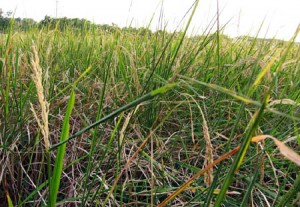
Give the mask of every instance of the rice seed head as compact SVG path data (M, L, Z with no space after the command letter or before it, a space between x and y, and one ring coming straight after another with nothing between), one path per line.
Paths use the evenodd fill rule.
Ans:
M49 108L49 104L46 99L44 93L44 88L42 82L42 73L43 75L42 69L39 64L39 59L37 49L35 45L33 45L32 48L31 63L32 75L31 77L35 84L38 98L39 104L41 108L41 121L38 117L34 111L35 111L32 105L31 104L31 109L33 112L35 118L38 123L39 126L43 135L46 151L48 151L50 147L49 136L49 127L48 120Z
M201 109L200 111L202 116L203 122L203 132L206 145L205 158L204 163L204 167L206 167L214 161L213 158L213 147L211 141L208 125L203 112L201 108L200 108ZM209 168L204 174L204 182L207 187L208 187L212 184L213 180L213 168Z

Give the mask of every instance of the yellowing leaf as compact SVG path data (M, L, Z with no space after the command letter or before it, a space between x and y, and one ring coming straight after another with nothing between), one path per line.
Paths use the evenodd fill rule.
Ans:
M296 102L290 99L283 99L279 100L275 100L271 101L268 105L269 107L275 105L281 104L286 105L293 105L300 106L300 103L296 103Z
M296 164L300 166L300 155L298 154L287 146L282 142L275 138L269 135L259 135L252 138L251 141L257 143L262 141L266 139L267 138L271 138L279 149L281 154L288 159Z
M272 136L268 135L260 135L253 137L251 140L251 142L253 142L257 143L262 141L266 139L267 138L274 138Z
M229 195L240 195L241 193L237 191L227 191L226 194ZM219 194L220 193L220 189L215 189L214 192L214 194Z
M189 190L193 192L194 193L197 191L195 190L200 190L204 192L206 189L207 191L207 188L200 186L196 187L190 187L185 190ZM226 194L229 195L240 195L241 193L237 191L227 191ZM213 193L216 195L218 195L220 193L220 189L214 189Z
M8 207L13 207L13 204L8 192L6 192L7 201L8 203Z
M267 65L258 75L258 76L255 81L253 85L254 86L256 87L262 80L264 76L268 73L270 69L273 65L277 59L280 55L282 51L280 48L275 54L274 56Z
M288 147L282 142L274 138L273 139L273 140L279 149L282 155L299 166L300 166L300 155L298 154Z

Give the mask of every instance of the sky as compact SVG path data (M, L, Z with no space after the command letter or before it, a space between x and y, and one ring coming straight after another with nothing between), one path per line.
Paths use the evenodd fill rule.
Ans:
M82 1L76 0L0 0L0 7L4 12L13 11L15 17L32 18L38 21L42 20L46 15L54 17L84 18L99 24L116 24L121 27L129 26L140 27L146 27L152 18L150 26L152 30L162 29L164 25L168 30L183 29L191 12L188 12L195 0L86 0ZM300 23L300 0L219 0L220 15L219 18L221 27L225 25L224 34L234 37L243 35L258 36L264 38L275 38L288 40L292 37ZM189 34L203 34L206 29L211 27L216 18L217 6L217 0L200 0L198 7L189 30ZM160 15L160 14L164 14L161 22ZM216 26L214 26L212 31L216 31ZM299 35L296 41L300 42ZM263 26L258 34L261 25Z

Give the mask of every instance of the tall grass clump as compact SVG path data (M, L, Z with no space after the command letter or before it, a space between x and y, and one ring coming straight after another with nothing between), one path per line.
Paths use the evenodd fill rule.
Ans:
M295 40L297 33L291 35L290 41L245 36L233 39L222 34L222 27L215 33L211 32L217 21L208 26L205 35L186 36L188 28L199 1L193 5L186 27L181 31L172 33L162 30L154 32L147 29L120 28L115 26L108 30L93 25L79 30L68 26L61 30L59 24L51 27L33 28L25 32L16 32L11 28L7 34L2 34L0 44L0 202L5 206L197 206L299 206L299 176L300 82L300 46Z

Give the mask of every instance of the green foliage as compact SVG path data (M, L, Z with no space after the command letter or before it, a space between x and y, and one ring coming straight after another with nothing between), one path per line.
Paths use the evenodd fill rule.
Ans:
M64 158L66 150L66 144L62 144L58 149L58 151L56 157L53 173L50 179L50 183L49 190L50 188L49 199L49 205L50 207L54 207L56 205L56 201L59 188L61 180L62 171L64 162ZM66 140L69 135L70 125L70 119L73 108L74 108L75 100L74 88L72 88L72 90L68 103L66 112L63 123L62 130L60 138L60 142ZM73 86L76 87L76 85Z
M249 142L253 135L269 134L285 142L292 149L299 152L300 86L300 52L298 43L243 37L233 39L221 34L202 35L186 37L185 31L170 33L163 30L153 32L146 28L120 28L115 25L95 25L87 20L45 17L40 23L17 18L12 21L1 16L1 27L5 33L0 35L0 150L1 172L6 183L12 204L19 206L66 205L76 202L80 205L98 206L106 200L111 205L157 205L204 167L205 149L202 115L206 118L207 126L211 139L214 160L240 145L239 154L217 166L211 187L206 187L203 177L196 178L188 187L176 194L177 198L170 201L170 205L181 205L208 206L212 204L234 206L254 204L258 206L277 205L293 205L299 185L298 166L282 158L271 142L263 143L262 150ZM46 98L50 105L49 123L51 148L48 156L44 148L37 122L30 108L30 101L38 110L37 95L31 78L30 63L30 49L33 43L37 46ZM7 203L6 191L0 187L0 203ZM204 113L199 113L199 105Z

